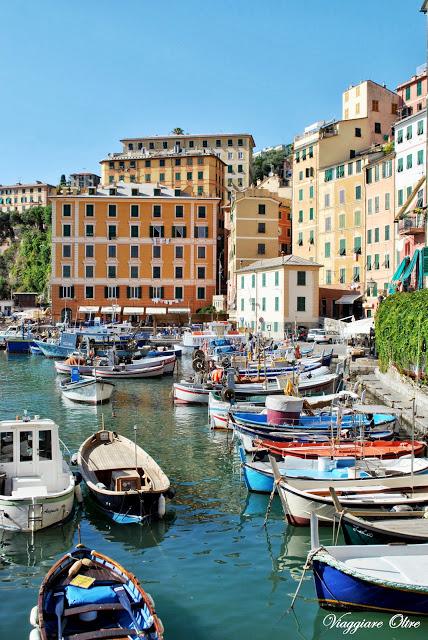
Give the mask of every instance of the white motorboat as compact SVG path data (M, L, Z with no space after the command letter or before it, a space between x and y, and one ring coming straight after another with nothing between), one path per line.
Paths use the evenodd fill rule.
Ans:
M61 452L57 425L51 419L42 419L38 416L30 417L25 415L14 420L4 420L0 422L0 528L15 531L31 532L46 528L64 521L69 517L73 509L75 486L75 479L63 457Z
M75 402L91 404L102 404L109 401L114 389L114 384L104 380L100 380L92 376L80 376L78 379L69 381L61 382L60 389L63 396Z
M129 379L158 377L164 375L164 367L163 362L159 364L151 367L136 367L132 365L122 365L103 367L95 367L95 375L100 378L115 379Z

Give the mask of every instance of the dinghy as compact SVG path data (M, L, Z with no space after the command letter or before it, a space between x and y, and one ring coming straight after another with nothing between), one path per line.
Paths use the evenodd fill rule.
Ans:
M91 495L102 510L115 521L123 524L141 521L150 517L163 517L165 513L165 498L174 496L168 478L156 462L139 446L125 437L114 432L103 429L92 435L83 442L78 451L77 460L83 478Z
M403 545L321 546L318 533L318 523L314 513L311 519L311 547L306 564L312 568L317 596L320 605L324 607L387 612L409 615L428 615L428 558L426 545Z
M39 591L37 605L31 610L30 621L34 627L30 634L30 640L83 640L131 638L136 637L148 640L163 640L163 625L156 613L153 599L142 587L136 577L112 559L80 544L61 558L53 565L44 578Z
M70 381L61 382L60 389L63 396L75 402L90 404L102 404L109 401L114 389L114 384L110 382L98 379L91 376L80 376L77 371L77 376L72 376Z

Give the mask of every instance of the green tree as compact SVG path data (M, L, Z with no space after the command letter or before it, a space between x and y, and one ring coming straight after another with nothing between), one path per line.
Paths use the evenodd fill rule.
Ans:
M66 178L65 174L61 174L60 181L59 183L62 187L62 185L66 185Z
M274 150L262 153L253 160L254 172L254 183L256 184L258 180L263 180L264 177L268 176L272 169L274 173L281 172L285 158L289 157L290 151L287 147L283 150Z
M184 135L184 130L178 126L171 131L172 134L177 135Z

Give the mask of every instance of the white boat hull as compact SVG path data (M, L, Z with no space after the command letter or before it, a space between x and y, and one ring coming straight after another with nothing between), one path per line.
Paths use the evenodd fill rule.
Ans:
M81 386L80 383L71 383L61 389L63 396L75 402L91 404L100 404L108 402L110 399L114 389L114 385L112 383L101 380L92 379Z
M174 401L178 404L208 404L209 394L211 390L195 385L183 383L175 383L173 387L174 391Z
M18 498L11 496L0 496L0 528L11 531L22 532L29 532L36 531L50 527L65 521L71 514L73 510L74 498L74 479L70 479L70 486L64 491L56 494L41 496Z

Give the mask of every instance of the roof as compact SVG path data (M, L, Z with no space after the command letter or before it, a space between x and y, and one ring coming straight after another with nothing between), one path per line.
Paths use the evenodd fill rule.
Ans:
M69 175L73 177L76 176L92 176L101 177L96 174L97 173L87 172L74 172L76 173L72 173Z
M225 137L230 136L237 137L241 136L250 138L255 147L255 142L252 134L246 133L207 133L205 134L171 134L163 135L157 134L150 136L144 136L129 138L124 138L120 140L120 142L137 141L147 139L145 140L168 139L182 139L205 138Z
M96 187L88 187L96 191L90 195L88 191L77 193L64 193L54 196L53 199L58 198L70 198L77 197L86 199L89 197L128 197L130 198L143 197L186 198L198 200L207 199L215 199L220 200L220 197L205 195L193 195L181 190L180 196L175 196L175 189L166 186L158 183L135 183L118 181L120 182L105 186L100 185ZM138 189L138 196L132 196L132 189ZM155 196L154 189L160 189L161 192L159 196ZM116 189L116 195L109 194L112 188Z
M308 259L293 255L286 255L274 258L259 260L237 270L237 272L248 272L273 268L284 266L290 266L313 267L321 268L322 265Z
M55 188L54 187L54 185L53 185L39 181L36 181L32 183L18 183L6 185L0 184L0 188L21 188L38 187L42 187L42 186Z

